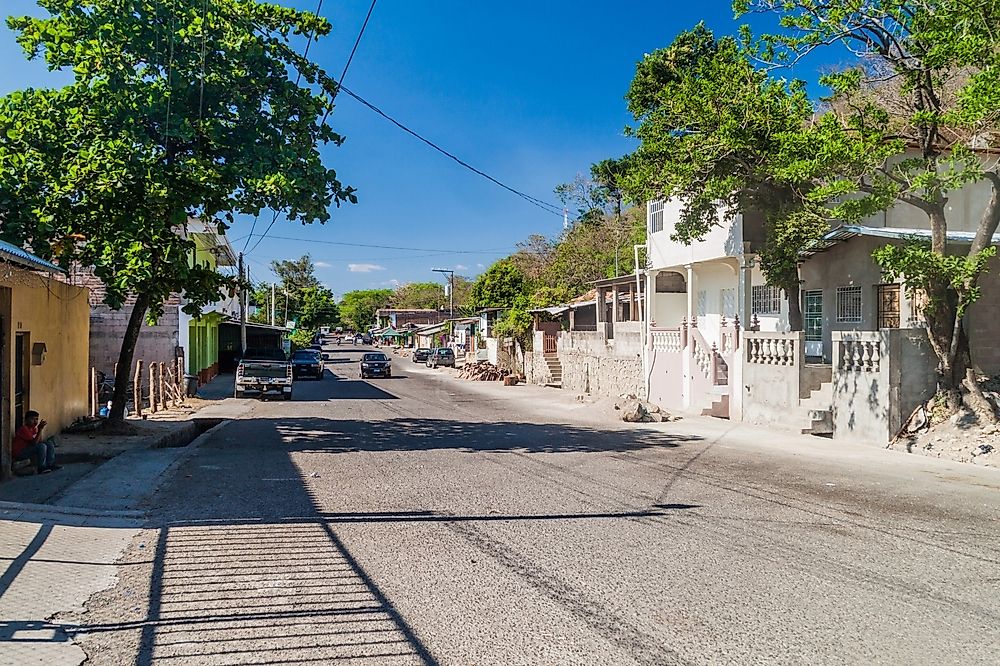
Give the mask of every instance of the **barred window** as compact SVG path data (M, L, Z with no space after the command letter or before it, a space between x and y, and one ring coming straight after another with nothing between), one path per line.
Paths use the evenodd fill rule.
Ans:
M753 285L751 293L752 314L775 315L781 314L781 290L776 287L768 285Z
M735 318L737 305L736 300L736 288L721 289L722 315L728 318Z
M661 201L652 201L649 205L649 233L655 233L663 230L664 216L664 203Z
M703 290L697 291L697 316L705 316L708 314L707 301L707 291Z
M836 300L837 306L837 323L862 323L862 286L843 286L837 288Z

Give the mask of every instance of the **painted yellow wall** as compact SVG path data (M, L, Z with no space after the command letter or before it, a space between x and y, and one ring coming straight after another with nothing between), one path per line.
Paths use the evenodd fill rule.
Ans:
M9 460L9 448L14 420L12 398L14 387L13 372L15 334L23 333L29 334L28 351L36 343L45 343L47 350L42 365L34 365L29 357L29 392L26 409L38 411L49 424L48 433L57 434L77 418L89 413L88 386L89 329L90 313L87 290L52 279L45 275L15 268L3 262L0 266L0 288L10 288L10 303L3 308L4 335L3 410L5 427L2 436L4 461Z

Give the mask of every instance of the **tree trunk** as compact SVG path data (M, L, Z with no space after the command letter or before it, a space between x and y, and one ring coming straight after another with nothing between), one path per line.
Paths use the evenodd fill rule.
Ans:
M121 346L116 371L112 404L109 416L109 422L114 425L123 424L125 419L125 408L127 400L127 391L135 348L137 343L143 322L150 304L150 297L146 294L139 294L133 307Z
M793 285L785 288L785 291L789 306L789 312L788 316L790 331L795 332L804 330L804 322L800 299L800 288L798 284Z

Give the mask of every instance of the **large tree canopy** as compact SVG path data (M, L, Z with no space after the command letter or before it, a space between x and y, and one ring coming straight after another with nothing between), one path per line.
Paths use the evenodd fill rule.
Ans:
M972 4L963 0L848 0L835 3L812 1L738 0L737 10L776 13L783 29L754 43L759 59L780 65L792 63L813 50L835 44L854 54L856 61L819 79L833 91L828 109L810 126L802 141L809 155L787 161L787 173L813 184L802 196L807 203L823 205L832 218L854 222L896 206L924 215L931 230L930 244L915 243L882 249L874 255L889 276L905 278L909 287L922 292L926 298L923 313L939 363L940 384L954 408L962 398L984 418L996 420L980 390L973 369L974 354L964 329L963 317L968 307L980 296L978 280L995 251L991 240L1000 223L1000 171L996 152L1000 146L1000 45L995 34L1000 22L1000 0L983 0ZM968 212L975 216L972 244L956 255L946 240L950 220L949 198L973 186L989 191L984 207Z
M320 146L343 141L326 122L337 84L317 66L299 54L291 36L321 38L330 32L330 23L312 14L253 0L39 0L48 17L11 17L7 23L30 58L43 58L51 69L72 71L73 82L61 89L28 89L0 98L0 214L3 237L64 263L75 261L92 268L107 287L107 303L117 309L132 295L136 303L121 350L111 419L123 419L125 391L136 338L146 311L155 319L170 293L185 292L192 313L215 299L230 280L187 260L194 245L182 234L192 215L224 229L236 213L256 215L269 208L302 223L329 220L329 207L357 199L321 159Z
M753 211L762 212L767 230L767 242L761 253L762 267L768 282L785 290L792 308L792 327L801 329L801 318L798 308L798 250L828 228L824 216L804 204L799 194L809 184L786 169L785 164L806 149L800 138L814 110L801 82L773 79L764 68L755 67L737 39L730 37L717 38L701 23L693 29L678 36L671 45L650 54L640 61L626 98L638 125L628 131L642 142L630 160L626 186L636 200L677 199L684 205L673 238L686 244L703 237L713 227L732 221L737 214Z

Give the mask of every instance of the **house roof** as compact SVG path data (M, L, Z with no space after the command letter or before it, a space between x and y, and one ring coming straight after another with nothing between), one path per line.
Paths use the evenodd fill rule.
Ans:
M807 258L827 250L839 243L860 236L883 238L902 241L913 240L929 240L932 232L928 229L895 228L883 227L870 227L858 225L843 225L828 232L818 240L799 253L802 258ZM971 244L975 237L975 232L949 231L946 237L948 243L963 244ZM992 244L1000 244L1000 234L995 234L992 240Z
M7 242L0 241L0 259L26 267L33 270L65 273L65 270L28 252L25 250Z
M607 278L590 282L590 284L600 287L603 287L619 285L636 285L636 275L632 273L611 278ZM639 275L641 276L645 275L645 271L640 271Z
M419 335L423 335L432 334L446 329L446 323L440 323L438 324L433 324L422 327L416 330L415 334Z
M281 326L258 323L248 321L246 324L247 328L264 329L279 332L288 332L291 330ZM229 325L240 326L240 320L231 317L219 323Z

